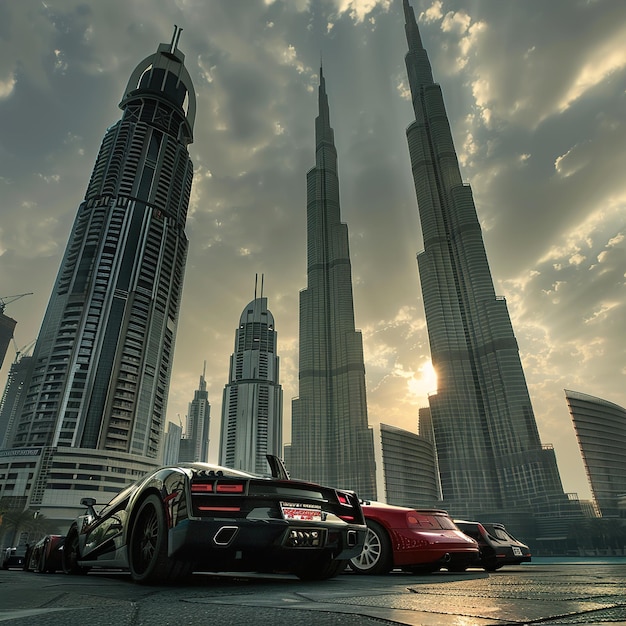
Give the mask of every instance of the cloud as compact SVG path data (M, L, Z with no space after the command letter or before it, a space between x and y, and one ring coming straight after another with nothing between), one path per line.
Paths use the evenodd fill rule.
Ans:
M373 12L375 8L379 8L385 11L389 10L392 0L333 0L336 5L336 9L339 14L345 13L349 14L351 18L357 22L363 22L367 16Z
M170 42L174 23L184 28L180 44L198 96L198 113L190 152L194 163L194 180L186 230L190 242L168 408L169 420L185 415L205 359L212 412L212 455L218 440L222 393L239 316L254 294L254 275L264 272L269 308L275 316L285 402L285 441L289 440L290 399L298 394L298 292L306 286L306 173L315 163L314 128L320 55L323 59L338 158L342 218L349 228L356 324L362 329L370 420L415 430L418 411L433 390L429 349L415 255L423 246L404 129L414 120L404 64L406 49L402 3L370 0L250 0L245 3L177 0L154 12L152 0L108 0L105 4L65 0L49 7L31 2L0 3L0 252L0 281L6 293L36 292L10 306L20 346L36 337L72 224L106 128L119 119L118 103L133 68L162 42ZM626 406L622 340L625 290L626 136L623 47L626 4L621 0L573 3L568 0L468 3L461 0L412 1L436 80L440 83L465 182L472 186L497 293L507 299L542 437L555 443L566 487L584 492L587 488L562 389L576 389Z
M16 82L14 74L10 74L6 79L0 81L0 99L4 99L9 97L13 92Z

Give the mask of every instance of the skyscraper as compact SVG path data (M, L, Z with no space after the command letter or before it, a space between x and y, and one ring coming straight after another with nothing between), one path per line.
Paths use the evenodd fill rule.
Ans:
M185 437L181 439L180 444L178 461L195 461L208 462L210 415L210 406L205 376L206 370L206 363L205 361L203 373L200 377L198 389L194 393L194 399L189 403Z
M172 465L178 463L179 461L180 446L182 438L182 426L169 421L167 425L167 430L164 437L162 446L161 465Z
M196 95L181 52L177 48L180 32L177 28L171 43L159 45L157 52L144 59L133 71L120 103L123 117L106 131L87 190L78 210L33 354L34 364L23 409L14 424L11 447L84 448L157 459L163 427L188 242L184 229L194 170L186 147L192 142Z
M458 516L474 516L500 511L533 511L545 516L551 515L567 500L562 488L553 449L541 444L515 337L504 298L496 296L470 186L463 183L440 87L434 81L427 53L423 47L412 7L404 0L405 28L408 45L406 65L416 120L406 130L425 249L417 256L432 359L438 380L437 392L429 398L445 506Z
M376 498L376 486L373 435L368 423L362 337L355 327L347 224L341 222L336 147L330 122L328 101L323 74L320 69L319 114L315 122L316 150L316 164L307 174L307 288L300 292L299 349L299 397L292 401L292 434L288 469L293 477L354 490L364 498Z
M0 367L2 366L8 347L12 340L15 327L17 323L14 319L4 314L3 309L5 308L1 306L0 311Z
M603 517L626 517L626 409L609 401L576 391L565 390L566 398L592 492L594 502Z
M221 431L219 463L227 467L266 475L270 471L265 454L282 455L282 439L283 394L279 379L279 358L277 354L277 336L273 317L267 306L267 298L257 297L244 308L235 335L234 353L230 357L229 379L223 394Z
M9 372L7 382L0 404L0 449L4 448L10 439L16 415L19 415L25 398L25 383L29 378L32 368L33 357L28 355L22 355L13 362Z

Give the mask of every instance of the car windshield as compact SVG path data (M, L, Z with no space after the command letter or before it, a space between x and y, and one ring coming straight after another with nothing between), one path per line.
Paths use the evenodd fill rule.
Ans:
M501 541L517 541L511 536L502 528L495 526L486 525L485 527L490 535L495 538Z

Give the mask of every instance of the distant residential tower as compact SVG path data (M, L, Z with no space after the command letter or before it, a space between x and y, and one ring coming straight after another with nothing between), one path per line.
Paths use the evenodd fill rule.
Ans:
M205 376L206 372L206 361L200 379L198 388L194 393L194 399L189 403L185 435L180 442L178 461L196 461L207 462L209 449L210 407Z
M221 437L219 463L227 467L262 474L268 473L267 453L282 457L282 415L283 399L282 388L279 382L279 358L277 352L277 335L273 316L267 307L267 298L263 296L261 287L261 297L256 297L243 310L235 336L235 348L230 360L229 379L223 393Z

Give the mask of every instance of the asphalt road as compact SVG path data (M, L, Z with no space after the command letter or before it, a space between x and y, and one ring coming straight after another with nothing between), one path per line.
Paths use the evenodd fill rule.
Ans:
M490 574L478 569L459 574L444 571L424 576L395 572L385 576L363 576L347 573L325 582L302 582L291 576L256 576L195 574L191 582L183 585L150 587L133 584L125 573L92 573L77 577L60 574L35 574L18 570L0 571L0 621L15 626L61 625L66 626L193 626L261 624L272 626L290 625L343 626L394 624L417 626L465 626L535 624L626 624L626 557L600 561L590 559L566 562L534 559L533 563L503 569Z

